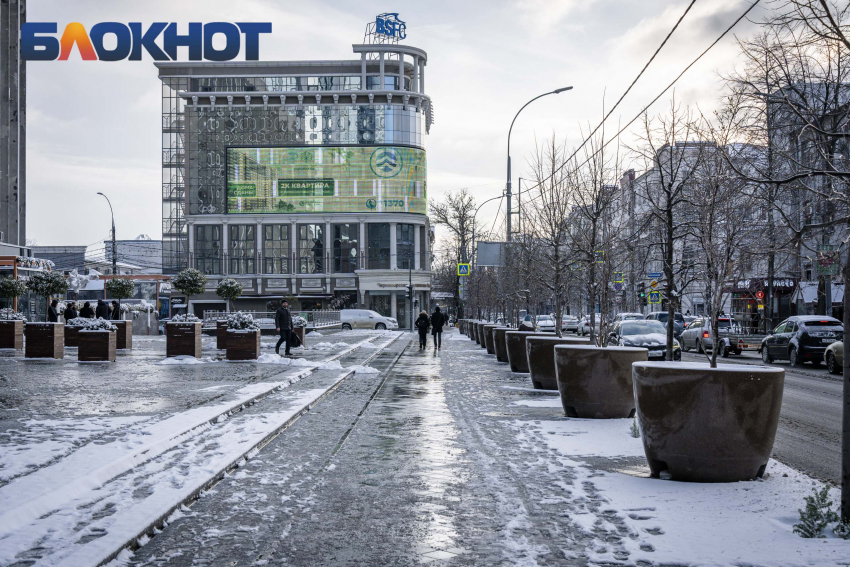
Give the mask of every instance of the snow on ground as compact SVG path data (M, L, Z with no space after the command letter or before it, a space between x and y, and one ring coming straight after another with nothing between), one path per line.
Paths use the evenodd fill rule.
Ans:
M322 334L317 331L314 330L306 334L307 337L319 337L323 336Z
M354 365L346 368L348 370L353 371L357 374L377 374L381 372L374 368L367 366L358 365Z
M522 400L513 402L514 405L538 408L561 408L562 404L559 397L548 397L541 400Z
M167 366L184 365L194 365L215 362L212 358L206 357L199 359L195 357L186 355L180 355L175 357L166 358L158 362L157 365Z
M600 457L643 457L642 440L630 436L631 419L605 420L568 419L556 421L515 422L518 440L525 443L538 443L561 454L561 467L570 469L576 476L573 486L598 495L604 502L597 513L576 514L571 519L599 542L590 548L606 551L589 555L590 561L619 563L601 537L613 515L626 526L632 536L622 541L629 554L629 564L669 564L713 567L735 565L783 567L846 565L850 562L850 543L839 539L803 539L793 533L792 526L799 520L797 509L804 507L804 497L810 495L813 487L822 488L822 484L774 460L769 461L766 478L749 482L704 484L669 481L600 470L589 462ZM833 502L839 502L838 490L832 489Z

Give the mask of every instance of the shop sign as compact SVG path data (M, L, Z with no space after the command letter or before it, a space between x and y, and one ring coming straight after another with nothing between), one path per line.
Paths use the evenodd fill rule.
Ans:
M301 288L322 288L322 280L318 278L312 278L310 279L303 279L301 282Z

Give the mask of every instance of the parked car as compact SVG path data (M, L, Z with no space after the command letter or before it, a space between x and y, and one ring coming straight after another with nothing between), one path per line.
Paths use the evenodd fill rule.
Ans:
M547 315L538 315L536 321L538 331L543 332L555 332L555 320L551 316Z
M608 336L608 344L612 346L620 346L646 348L650 359L666 359L667 331L666 326L655 320L626 320L615 322L612 332ZM673 360L681 360L681 350L680 343L674 339L673 348Z
M342 329L347 330L356 328L367 329L398 329L398 323L396 319L383 316L376 312L371 310L357 309L344 309L340 311L340 320L342 325Z
M647 319L645 315L641 313L631 313L625 312L627 313L619 313L615 318L615 322L619 321L628 320L642 320Z
M682 314L677 311L674 315L674 338L680 338L684 329L684 318ZM660 322L665 325L667 324L668 316L668 311L659 311L651 313L646 316L646 320L655 320Z
M590 333L590 320L588 317L584 317L579 323L577 333L582 336L589 335ZM597 337L600 332L600 319L598 316L595 321L595 333Z
M577 332L579 324L579 319L576 317L568 315L564 315L562 319L562 331L568 331Z
M765 336L761 334L752 334L736 325L730 317L718 317L718 329L720 336L720 355L727 358L730 354L740 355L744 350L759 350L761 343ZM685 328L680 337L682 348L686 352L693 348L699 353L711 352L714 342L710 319L706 318L701 318L693 321Z
M828 371L833 374L843 374L843 341L836 341L828 346L826 350L825 358Z
M776 359L789 360L792 366L801 365L808 360L816 366L823 362L828 346L843 339L843 327L840 320L827 316L810 315L808 316L793 316L780 323L761 343L760 352L765 363L770 363Z

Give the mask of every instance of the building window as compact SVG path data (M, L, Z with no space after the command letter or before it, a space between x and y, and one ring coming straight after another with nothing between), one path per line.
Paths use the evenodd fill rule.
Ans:
M414 251L415 247L414 240L414 231L417 227L411 224L396 224L396 243L397 265L397 269L412 269L414 266Z
M308 224L306 225L298 225L298 243L299 273L306 274L319 274L324 272L323 260L324 254L324 226L319 224Z
M389 223L369 223L367 226L367 255L368 261L366 266L370 269L390 269L390 227Z
M195 268L205 274L221 274L221 254L222 248L221 225L195 225Z
M255 225L231 225L229 228L230 238L229 251L230 249L229 273L234 275L243 274L255 274L256 241Z
M335 224L333 227L333 273L353 273L357 268L359 232L359 224Z
M264 234L263 253L263 266L265 274L290 274L289 265L290 239L290 226L285 224L263 225Z

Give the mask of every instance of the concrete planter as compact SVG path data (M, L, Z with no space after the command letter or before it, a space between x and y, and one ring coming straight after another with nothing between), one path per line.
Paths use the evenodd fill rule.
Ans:
M461 318L458 322L458 329L459 333L466 335L466 320Z
M482 349L486 349L486 344L485 327L491 323L487 321L482 321L478 323L478 343Z
M712 370L707 363L639 362L633 365L633 377L636 412L647 458L653 477L666 470L674 480L698 482L733 482L753 479L763 475L773 447L783 396L785 371L781 368L746 365L723 364Z
M117 332L115 331L80 329L78 333L79 340L78 357L78 361L107 362L116 362L116 352ZM121 321L113 321L114 324Z
M570 345L559 345L554 348L558 391L567 417L611 419L632 417L635 412L635 405L632 378L632 363L647 361L648 352L645 348L622 347L605 347Z
M228 328L226 320L216 320L216 348L219 350L225 350L227 347L227 332Z
M117 327L116 342L116 348L124 350L128 349L132 349L133 328L132 321L122 320L114 320L110 322Z
M527 337L525 343L528 369L534 389L557 390L558 386L555 364L555 345L590 345L589 340L575 337L559 337L548 334L539 333L535 336Z
M226 355L228 360L255 360L259 357L260 351L260 330L235 330L229 329L227 332L227 344Z
M498 327L493 331L494 335L494 339L495 353L498 361L506 363L508 362L508 357L507 348L505 340L505 336L506 332L515 330L509 327Z
M527 354L526 351L526 338L530 336L539 336L544 335L541 333L522 331L507 331L505 334L505 339L508 361L513 372L524 373L529 373Z
M470 340L477 342L477 333L478 325L479 321L475 320L469 322L470 327L470 331L469 336Z
M19 350L23 349L23 334L24 322L20 320L2 320L0 323L0 349L12 349Z
M84 327L70 326L66 324L64 328L64 347L79 347L79 337L78 333Z
M202 322L168 322L166 325L166 357L185 356L192 356L196 358L201 358L202 354L201 338L202 336Z
M64 356L64 323L26 323L25 328L26 339L25 348L25 358L49 358L62 359Z
M485 347L488 354L495 355L495 344L494 340L495 338L494 331L501 325L494 324L489 324L484 326Z

